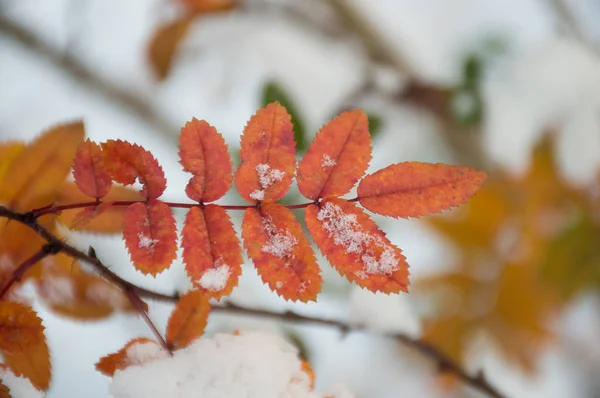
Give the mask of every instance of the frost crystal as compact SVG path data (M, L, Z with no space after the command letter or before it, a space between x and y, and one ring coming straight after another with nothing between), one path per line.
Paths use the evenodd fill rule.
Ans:
M256 166L256 170L259 177L259 182L262 188L264 189L270 186L277 181L281 181L284 177L285 173L277 169L273 169L267 164L259 164Z
M324 154L321 160L321 167L324 169L335 166L337 163L335 159L331 158L328 154Z
M207 290L216 291L221 291L226 285L229 278L230 272L230 267L226 264L223 263L223 259L219 258L214 264L214 268L206 270L202 276L199 281L200 286Z
M347 254L360 254L365 267L364 271L359 271L355 275L360 278L366 278L370 274L382 275L383 274L390 274L397 270L399 265L399 261L394 252L393 248L384 241L380 236L374 235L364 231L357 219L357 214L346 214L341 207L328 201L317 213L317 219L323 222L323 226L336 245L342 246ZM372 250L373 246L377 247L381 249L381 253L378 257Z
M139 242L138 247L142 249L146 249L146 248L152 251L153 251L154 247L155 244L159 241L146 236L144 234L140 232L138 235Z
M41 287L45 300L51 304L56 305L66 305L76 300L76 295L75 288L71 279L65 277L49 275L43 279Z
M279 258L283 258L290 255L293 251L294 246L299 242L289 231L278 231L272 219L263 217L262 220L264 230L268 236L268 240L262 248L261 251L265 253L271 254Z
M249 197L254 200L264 200L264 196L265 192L264 190L255 190L249 194Z

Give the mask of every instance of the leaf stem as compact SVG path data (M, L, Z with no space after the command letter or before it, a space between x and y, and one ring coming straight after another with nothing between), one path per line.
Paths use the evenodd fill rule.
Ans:
M30 257L20 264L19 267L14 270L9 280L0 292L0 301L14 284L22 279L23 275L34 265L39 261L47 256L52 254L53 250L48 245L44 245L40 250L35 253Z

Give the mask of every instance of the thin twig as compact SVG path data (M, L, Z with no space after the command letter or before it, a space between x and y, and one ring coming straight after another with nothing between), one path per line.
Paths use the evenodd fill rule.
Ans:
M130 112L149 127L158 131L169 138L180 129L171 123L160 115L156 107L142 96L130 91L98 74L91 68L87 66L76 57L69 53L54 47L35 34L25 26L6 17L0 16L0 33L38 55L42 56L78 82L104 97L111 103Z
M118 287L122 289L149 326L163 347L169 348L164 339L148 316L143 303L141 297L174 302L178 300L178 294L170 295L156 292L139 287L123 279L113 272L96 257L93 251L85 253L68 244L57 237L40 224L34 213L19 213L0 205L0 216L24 224L33 230L48 243L41 250L24 263L29 267L46 255L60 252L88 263L104 277ZM457 363L434 346L428 343L401 333L390 333L382 335L396 340L406 346L413 348L434 361L440 371L452 373L466 384L495 398L504 398L506 397L493 387L481 373L475 376L469 374ZM336 328L344 332L365 330L363 326L350 324L342 321L315 317L302 316L291 311L280 313L259 309L246 308L229 303L213 306L212 311L221 313L245 315L297 323L307 323Z
M37 252L23 262L18 268L14 270L11 277L8 281L2 288L0 292L0 298L1 300L4 296L16 282L20 281L25 273L34 265L41 260L52 253L52 249L49 245L45 245Z

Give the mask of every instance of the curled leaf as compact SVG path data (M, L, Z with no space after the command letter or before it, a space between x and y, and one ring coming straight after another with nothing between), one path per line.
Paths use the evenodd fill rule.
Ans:
M187 213L182 233L181 245L183 249L183 259L186 271L195 286L208 296L217 299L229 294L237 284L241 273L242 255L240 244L227 212L221 207L216 205L208 205L203 208L194 207Z
M371 138L369 134L367 115L361 110L353 110L341 114L323 126L314 139L298 166L297 177L299 190L307 198L314 200L327 196L340 196L346 194L364 174L371 158Z
M389 166L363 178L358 187L358 195L361 205L375 213L387 216L407 218L412 217L418 217L440 212L465 202L476 193L486 179L486 173L466 167L450 166L442 164L433 164L417 162L404 162Z
M287 300L308 302L316 300L316 296L321 290L322 280L319 267L309 242L305 236L300 225L290 210L281 205L272 203L262 205L260 209L250 208L245 211L242 227L242 234L245 247L264 283L268 284L271 289Z
M231 186L232 180L232 165L225 141L220 133L212 126L203 120L194 119L183 127L179 139L179 151L180 161L185 171L194 174L186 188L186 193L190 199L200 202L210 202L221 198Z
M238 191L244 200L253 203L260 201L271 202L282 198L288 190L293 180L296 162L295 157L295 145L292 127L291 118L284 107L278 103L274 102L261 109L251 118L246 126L242 135L240 152L241 164L235 174L235 181Z
M128 207L124 216L123 237L135 267L144 274L156 275L168 268L176 256L177 244L177 235L175 219L170 209L163 201L152 201L147 203L137 203Z
M309 205L305 211L305 218L308 229L318 247L340 274L362 287L374 292L395 293L406 291L409 283L408 276L408 266L400 250L389 241L383 232L379 230L377 226L363 211L352 203L341 199L329 198L316 205Z
M155 199L162 195L166 187L166 180L162 168L154 157L150 152L139 146L122 140L109 140L101 145L105 164L114 181L127 185L135 184L136 178L143 186L141 193L146 199Z
M168 346L174 349L179 349L184 348L202 335L207 322L210 309L208 297L198 290L191 290L182 296L177 303L167 323L166 340Z

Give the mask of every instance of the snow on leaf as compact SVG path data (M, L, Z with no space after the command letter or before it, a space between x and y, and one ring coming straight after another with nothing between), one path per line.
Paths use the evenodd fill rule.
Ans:
M21 397L32 398L45 398L45 393L35 388L31 382L27 377L17 376L7 367L0 364L0 398L17 398Z
M73 176L76 184L81 191L86 195L95 198L101 198L107 195L110 189L112 182L110 175L104 164L102 156L102 150L100 146L88 139L78 147L73 164Z
M177 244L177 235L175 219L170 209L163 201L152 201L148 203L136 203L128 207L124 215L123 224L123 237L135 267L144 274L156 275L169 267L176 256Z
M185 348L202 335L205 328L210 310L210 304L207 296L198 290L191 290L182 296L177 303L167 323L166 341L169 347L176 349Z
M411 217L418 217L440 212L465 202L476 193L486 179L486 173L471 168L418 162L404 162L389 166L363 178L358 187L358 195L361 205L371 211L381 215L406 218Z
M44 328L42 325L41 320L31 308L22 304L8 301L0 301L0 352L4 358L4 362L12 371L15 375L28 377L37 389L46 390L49 386L51 366L48 347L43 332Z
M309 205L305 211L305 218L308 229L318 247L340 274L344 276L350 281L355 283L374 292L397 293L401 291L407 291L408 281L408 266L400 250L391 243L373 221L359 208L352 203L341 199L330 198L317 205Z
M127 343L126 343L124 347L115 353L110 354L101 358L95 365L96 369L103 374L107 376L113 376L117 370L123 370L132 365L138 365L144 362L140 360L140 356L135 354L134 350L129 351L133 346L140 345L156 345L155 351L161 348L155 341L144 337L143 337L133 339ZM152 358L147 355L144 357L148 360L152 360ZM161 354L155 354L154 357L161 357Z
M212 202L222 197L231 187L232 179L232 165L225 141L220 133L212 126L203 120L198 120L194 118L183 127L179 139L179 151L180 161L185 171L194 174L186 188L186 193L190 199L200 202Z
M164 191L166 187L166 180L162 168L150 152L139 146L122 140L109 140L102 144L102 152L104 161L111 176L114 181L127 185L135 184L136 178L143 186L141 193L146 199L157 199Z
M246 126L242 135L240 152L241 164L235 174L235 183L240 194L247 202L264 201L271 202L282 198L288 190L292 182L296 165L295 154L296 150L291 119L285 108L278 103L274 102L261 109L251 118Z
M26 211L52 203L55 199L59 187L69 174L77 148L84 140L84 127L82 121L69 124L59 125L48 130L38 137L16 156L6 170L4 177L0 186L0 203L5 203L10 208L20 211Z
M228 214L222 207L215 205L207 205L202 208L194 207L187 213L182 232L181 245L183 249L183 259L186 271L196 288L200 289L208 296L217 299L229 294L237 284L241 271L241 265L243 261L241 247Z
M298 165L297 176L299 190L306 197L313 200L327 196L338 196L346 194L364 174L371 158L371 140L368 129L368 119L362 110L353 110L341 114L322 127L311 144L308 150Z
M136 190L118 185L113 185L110 189L108 194L103 198L103 203L94 208L89 208L79 211L64 211L57 218L58 221L66 226L70 229L93 233L119 233L122 231L123 217L127 207L123 206L112 206L112 202L119 201L140 201L144 199ZM60 189L56 203L60 205L86 202L90 200L71 182L65 182Z
M321 288L321 281L320 270L309 242L304 235L300 225L290 210L278 204L263 204L260 209L250 208L245 211L242 227L242 234L245 247L264 283L268 284L271 289L287 300L314 301Z
M278 335L273 333L241 331L233 334L219 333L210 338L204 337L196 340L185 349L175 351L172 357L167 357L153 361L137 367L130 367L114 375L109 388L112 395L117 398L175 397L201 397L206 398L233 397L257 397L320 398L324 396L312 391L310 378L304 370L296 348ZM165 371L169 371L169 377L157 377Z

